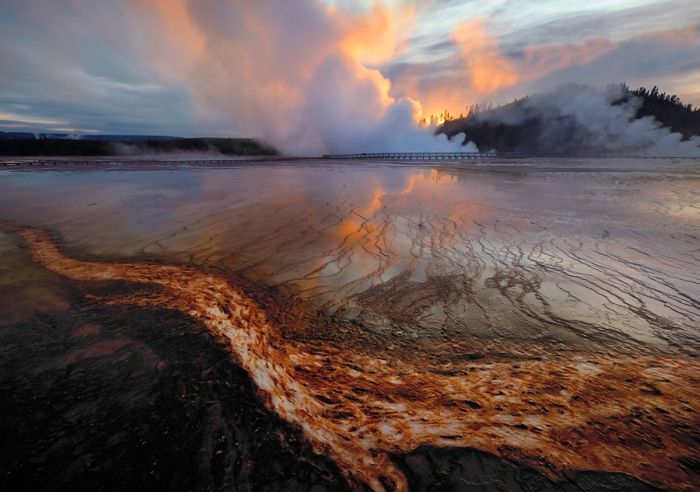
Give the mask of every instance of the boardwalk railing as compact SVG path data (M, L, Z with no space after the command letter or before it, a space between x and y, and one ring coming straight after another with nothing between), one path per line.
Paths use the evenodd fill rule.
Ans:
M322 155L324 159L374 159L397 160L478 160L496 158L498 154L491 152L487 153L477 152L392 152L390 153L363 153L341 154L334 155L326 154Z
M320 159L316 157L274 156L227 159L216 158L202 159L135 159L98 156L100 157L62 158L19 158L8 160L0 160L0 166L30 166L34 167L43 166L75 166L92 164L113 165L202 165L216 165L265 164L271 162L277 162ZM477 160L490 159L503 156L505 154L469 152L401 152L399 153L363 153L332 155L323 155L321 159L354 160L382 159L387 160Z
M300 161L326 159L331 160L385 160L389 161L406 160L422 161L433 160L451 160L456 161L498 159L566 159L570 158L579 159L587 158L598 159L646 159L663 160L679 158L686 159L700 160L700 157L650 156L599 156L528 155L523 153L435 152L396 152L394 153L360 153L332 155L326 154L321 157L300 157L280 156L248 157L232 159L127 159L121 159L117 157L43 158L13 158L5 160L0 157L0 167L18 167L104 165L113 166L156 165L160 166L167 165L179 166L186 165L213 165L230 166L258 164L264 165L274 162L282 163L292 161Z

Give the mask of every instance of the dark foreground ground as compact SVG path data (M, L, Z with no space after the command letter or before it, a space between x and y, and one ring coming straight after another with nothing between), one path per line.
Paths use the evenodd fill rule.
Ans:
M166 490L343 490L349 487L332 460L314 454L298 432L264 408L247 374L232 362L229 351L200 324L176 311L110 305L105 301L142 287L116 282L72 282L32 264L16 237L0 233L0 415L0 490L118 490L141 489ZM394 457L412 483L413 490L655 490L633 478L615 474L577 473L564 482L553 482L537 472L474 450L421 448L407 455Z

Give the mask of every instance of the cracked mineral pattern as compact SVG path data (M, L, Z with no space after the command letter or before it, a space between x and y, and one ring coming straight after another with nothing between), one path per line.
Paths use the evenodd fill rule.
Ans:
M700 433L700 171L695 160L496 161L482 166L315 163L282 163L222 169L121 170L6 172L0 177L0 218L50 231L60 244L36 229L20 229L36 262L75 280L121 280L162 286L155 294L109 299L104 302L172 307L189 315L229 340L235 360L249 373L267 407L301 430L315 450L330 457L350 480L378 490L410 488L406 473L391 458L423 446L476 448L537 470L555 481L574 471L621 472L666 489L693 490L698 484Z

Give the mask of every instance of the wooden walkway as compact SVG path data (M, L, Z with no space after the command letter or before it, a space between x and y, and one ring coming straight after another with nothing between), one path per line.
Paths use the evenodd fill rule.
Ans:
M228 158L220 159L215 158L211 159L138 159L121 158L117 156L103 157L67 157L63 158L41 157L0 157L0 167L43 167L66 166L99 165L118 166L149 165L170 165L174 166L183 165L211 165L233 166L243 164L259 164L263 165L274 162L338 160L374 160L397 161L477 161L501 159L583 159L587 158L598 159L628 159L663 160L679 158L685 159L700 160L700 157L648 156L573 156L551 155L529 155L521 153L437 152L402 152L398 153L380 153L326 154L321 157L309 157L275 156L259 157L255 156L232 159Z
M364 153L342 154L333 155L327 154L322 155L324 159L353 160L368 159L391 160L477 160L492 159L498 157L504 157L504 155L493 152L484 153L480 152L395 152L391 153Z
M437 153L406 152L402 153L365 153L330 155L324 155L320 157L304 157L282 156L256 157L229 159L135 159L112 157L44 158L21 158L0 160L0 167L23 167L28 166L37 167L94 165L96 164L107 165L222 165L227 166L241 164L262 164L273 162L308 160L385 160L393 161L398 160L453 160L457 161L493 159L497 157L505 157L501 154L466 152L449 152Z

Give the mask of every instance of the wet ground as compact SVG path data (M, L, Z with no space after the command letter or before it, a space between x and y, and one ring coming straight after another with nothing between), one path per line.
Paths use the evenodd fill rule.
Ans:
M133 489L178 490L336 490L345 488L345 482L334 463L312 452L300 434L264 408L246 372L232 362L229 349L199 324L178 311L108 306L94 299L145 291L141 288L117 282L72 282L32 265L15 238L2 234L0 241L3 253L0 296L0 361L1 412L0 487L4 490L117 490ZM43 289L49 284L54 295L48 302ZM21 304L22 314L14 308Z
M0 269L2 374L4 442L0 462L8 488L115 488L111 483L150 483L154 488L315 490L407 484L414 490L643 490L652 486L691 491L698 480L698 415L697 372L700 242L700 177L691 164L679 160L654 171L646 161L603 170L599 161L565 172L560 164L464 170L457 167L317 164L198 169L7 172L0 174L0 216L6 221ZM270 337L258 341L225 326L241 302L264 320ZM65 255L99 262L66 263L37 237L31 258L15 228L19 224L50 230ZM541 385L525 396L534 376L560 372L556 399ZM458 382L476 371L491 396ZM207 273L202 285L222 285L197 290L190 264ZM599 377L620 383L615 390L583 384ZM254 358L240 353L240 340L252 344ZM100 260L138 261L124 268ZM378 462L389 471L372 482ZM208 295L224 310L212 315ZM550 412L559 405L567 411L565 419ZM637 467L624 464L631 459L649 460ZM138 266L157 259L162 268ZM386 384L400 385L404 394L396 394ZM352 458L368 451L367 461ZM238 327L253 318L243 314Z

